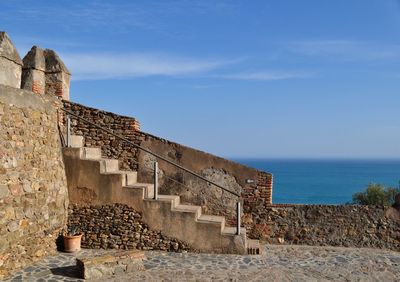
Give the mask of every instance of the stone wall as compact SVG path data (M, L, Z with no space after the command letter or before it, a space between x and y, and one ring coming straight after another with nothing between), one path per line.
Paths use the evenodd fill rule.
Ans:
M246 225L250 227L249 237L254 238L258 238L266 241L270 243L287 244L317 245L326 246L360 247L383 248L400 251L400 220L391 219L385 216L387 210L393 208L380 206L365 206L343 205L338 206L328 205L277 205L257 210L258 217L253 218L253 221L245 220Z
M272 174L254 169L226 159L222 158L143 132L138 132L139 144L153 152L158 154L228 189L241 195L241 201L243 204L243 211L251 216L256 207L261 209L272 203ZM189 203L202 206L204 214L209 214L225 216L229 225L234 225L236 221L236 207L237 197L203 181L163 161L159 160L159 167L161 171L160 188L160 193L180 195L182 203ZM138 160L140 164L138 171L139 179L144 182L151 181L152 177L151 170L155 157L140 150L138 154Z
M55 97L39 95L27 91L0 85L0 227L0 278L5 276L11 270L15 270L28 264L43 256L56 252L55 240L66 223L68 200L67 187L61 151L60 140L57 125L57 109L61 104Z
M193 149L147 133L140 131L139 124L136 119L118 115L70 102L64 101L64 105L66 109L96 124L112 130L116 133L141 146L201 175L241 195L242 201L244 205L243 210L251 216L255 210L262 209L272 203L272 175L198 150ZM189 203L203 206L203 213L226 216L229 224L234 224L236 219L235 212L236 197L214 186L208 185L203 181L163 161L158 161L161 173L160 182L160 193L180 195L182 203ZM73 134L84 136L86 146L101 147L104 157L119 159L121 169L137 170L139 182L152 182L152 170L155 157L150 154L138 150L92 125L73 119L72 126Z
M138 151L130 145L111 135L106 132L101 130L90 124L84 122L71 116L71 128L72 134L84 136L85 146L90 147L100 147L104 157L108 158L119 159L121 170L137 170ZM124 137L136 143L138 142L137 135L140 128L139 122L133 118L118 115L108 112L88 107L75 103L63 100L64 108L102 127L110 129L115 133Z
M69 229L74 226L81 232L83 232L82 241L82 247L87 248L120 249L162 250L179 252L186 251L195 251L188 246L185 242L165 236L159 231L150 230L148 226L141 220L141 215L132 208L121 204L115 204L113 205L79 207L74 205L70 208L68 222Z
M22 65L22 61L15 47L9 37L5 32L0 32L0 84L10 86L16 88L20 88L21 82Z

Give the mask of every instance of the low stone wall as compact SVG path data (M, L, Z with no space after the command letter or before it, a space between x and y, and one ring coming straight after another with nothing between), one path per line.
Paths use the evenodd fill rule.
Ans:
M70 102L64 101L65 108L99 125L110 129L137 144L203 176L241 195L244 213L251 216L257 211L272 203L272 174L254 169L189 147L140 131L137 119L122 116ZM160 193L181 196L182 203L188 203L203 206L203 213L225 216L229 225L234 225L236 221L235 206L236 208L237 197L194 177L163 161L159 161L159 167L161 172L160 183ZM74 119L71 132L85 137L86 146L102 147L102 152L105 157L119 159L121 168L126 169L137 170L139 182L152 182L152 170L155 157L142 151L138 150L89 124Z
M137 150L130 145L95 127L71 116L72 130L72 134L83 136L85 140L85 146L90 147L101 147L103 156L107 158L120 159L120 168L123 170L137 170L137 166L138 154ZM63 100L64 108L102 127L109 129L133 142L138 143L137 133L140 128L139 122L134 118L117 115L112 113L88 107L75 103Z
M45 95L38 95L31 92L6 86L0 85L0 280L12 270L20 268L56 251L55 240L66 224L68 200L67 185L61 151L61 147L57 123L57 108L61 106L58 99Z
M161 232L152 230L142 221L140 214L133 209L125 205L118 204L110 205L83 207L79 207L75 205L70 206L68 224L69 228L75 226L84 234L82 238L82 248L121 249L159 250L179 252L186 251L195 251L188 246L185 242L164 236Z
M258 216L251 222L249 218L245 218L245 224L251 228L249 234L251 238L259 238L270 243L293 244L329 246L360 247L382 248L400 251L400 222L385 216L386 211L391 207L373 206L365 206L343 205L339 206L315 205L285 205L283 206L273 206L257 211Z

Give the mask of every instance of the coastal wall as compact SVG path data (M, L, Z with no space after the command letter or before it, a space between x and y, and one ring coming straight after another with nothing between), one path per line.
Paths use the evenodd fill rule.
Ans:
M5 276L12 270L20 268L56 251L56 239L66 224L68 201L67 186L62 157L60 140L57 125L57 109L61 104L57 99L48 95L39 95L28 91L0 85L0 231L0 278Z
M83 232L82 243L82 247L87 248L120 249L162 250L179 252L192 250L186 243L176 239L167 237L159 231L150 230L148 226L143 222L140 214L126 205L117 204L111 205L93 206L81 207L74 205L70 206L69 212L68 223L69 228L75 227L81 232Z
M357 247L380 248L390 249L400 251L400 213L393 208L380 206L340 205L336 206L332 205L275 205L261 209L256 211L257 216L252 219L245 218L244 222L249 228L249 236L252 238L258 238L270 243L330 246ZM398 218L386 216L389 209L396 213Z
M201 175L240 194L243 204L243 211L251 216L258 209L262 209L272 203L272 175L225 159L172 142L141 131L137 119L122 116L70 102L64 101L64 108L96 124L110 129L137 144ZM161 173L160 180L160 193L180 195L183 203L189 203L202 206L205 213L226 216L232 225L235 220L235 204L237 199L232 195L195 178L187 173L180 171L163 161L158 161ZM85 138L85 145L101 147L104 157L120 159L122 169L137 170L139 182L152 182L152 170L155 159L152 155L138 150L89 124L73 119L72 132Z

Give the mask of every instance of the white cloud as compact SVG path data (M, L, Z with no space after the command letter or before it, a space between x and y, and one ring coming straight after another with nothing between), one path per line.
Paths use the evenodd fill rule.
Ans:
M202 59L189 58L155 53L130 53L128 54L61 54L61 56L72 73L73 80L91 80L106 79L125 78L155 76L180 76L206 72L237 62L237 60L224 60Z
M310 78L315 76L315 73L306 72L284 71L260 71L258 72L245 72L230 74L222 75L217 77L228 79L243 80L268 81L279 80L295 79Z
M289 48L292 51L306 55L313 56L328 56L335 60L339 59L352 60L385 60L400 59L400 45L384 44L366 41L346 40L312 40L310 41L300 41L291 43Z

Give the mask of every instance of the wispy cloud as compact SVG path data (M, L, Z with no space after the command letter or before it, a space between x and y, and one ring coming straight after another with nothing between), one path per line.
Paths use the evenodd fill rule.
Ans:
M301 41L289 43L289 49L294 52L310 56L325 56L330 57L335 60L341 59L342 60L377 60L400 59L400 45L388 44L383 44L375 42L348 40L313 40L309 41Z
M220 68L238 62L238 60L208 59L203 59L183 57L156 53L131 53L127 54L60 54L73 74L73 79L78 80L120 79L125 78L153 76L181 76L202 73Z
M316 73L308 72L285 71L260 71L256 72L244 72L229 74L221 75L217 77L226 79L243 80L266 81L281 80L294 79L298 79L311 78L316 76Z
M156 1L149 0L147 1L106 1L100 0L78 1L72 1L66 5L60 4L59 1L39 1L33 5L27 0L19 1L6 1L4 9L0 9L0 18L7 21L32 22L38 22L63 28L66 31L75 32L77 26L82 31L93 31L94 28L99 29L125 32L135 28L144 29L148 31L157 31L163 33L171 33L167 27L171 25L171 17L177 17L189 14L231 13L236 10L236 5L226 0L216 1L194 0L190 1L186 0Z

